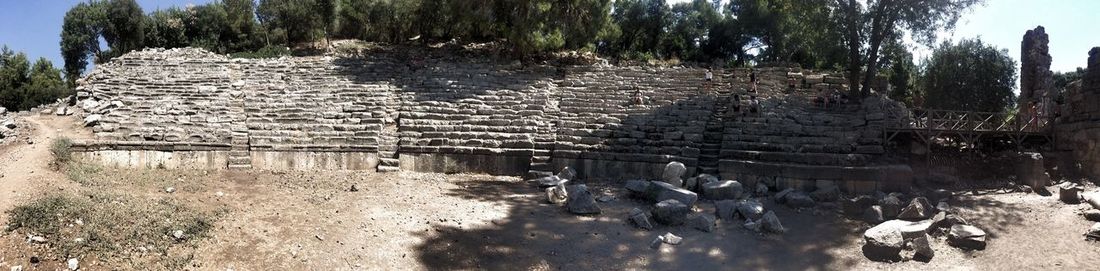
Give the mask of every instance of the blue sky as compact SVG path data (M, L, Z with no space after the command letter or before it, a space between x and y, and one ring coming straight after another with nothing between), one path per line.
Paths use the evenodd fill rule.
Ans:
M941 38L956 40L964 38L981 37L983 41L1008 50L1010 55L1018 60L1020 53L1020 42L1024 33L1038 25L1043 25L1050 36L1050 48L1053 59L1052 71L1069 71L1086 65L1087 53L1090 48L1100 45L1100 32L1094 28L1100 25L1100 0L1051 0L1047 1L1025 0L987 0L984 6L976 7L965 15L954 32L941 34ZM62 66L59 48L60 31L64 14L71 6L83 1L73 0L0 0L0 43L18 51L26 52L30 58L47 57L58 67ZM189 3L202 4L211 0L137 0L146 12L176 6L183 6ZM928 48L918 48L917 56L927 55ZM689 0L669 0L670 4Z
M65 13L73 6L84 1L74 0L0 0L0 45L6 45L13 50L25 52L32 62L40 57L45 57L53 62L55 67L62 68L64 63L61 58L59 45L61 28ZM190 3L199 4L209 2L211 0L136 0L147 13L155 10L178 6L184 6Z

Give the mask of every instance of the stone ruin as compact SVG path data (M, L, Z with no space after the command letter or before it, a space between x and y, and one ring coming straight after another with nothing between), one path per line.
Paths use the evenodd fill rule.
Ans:
M1057 150L1066 154L1068 159L1063 159L1063 167L1069 168L1074 173L1095 179L1100 178L1100 47L1094 47L1089 51L1088 64L1086 72L1081 80L1070 85L1064 94L1066 100L1061 109L1062 114L1056 121Z
M1037 108L1046 111L1053 102L1053 73L1050 69L1052 58L1049 52L1049 38L1045 31L1044 27L1039 26L1032 30L1028 30L1023 37L1021 49L1020 95L1017 103L1022 112L1027 112L1026 107L1032 102L1038 103Z
M882 127L894 114L881 102L869 102L824 112L798 99L779 95L787 86L790 68L757 68L761 93L747 93L747 80L721 86L717 93L704 93L701 68L590 65L525 67L516 63L498 63L475 57L433 56L415 60L394 52L382 51L359 57L312 56L271 59L232 59L198 49L151 49L128 53L102 65L79 82L78 105L97 139L75 144L74 149L86 160L121 167L397 170L440 172L479 172L496 174L542 176L569 165L585 180L658 177L669 161L686 164L687 174L705 173L733 177L750 184L760 182L781 187L808 187L820 180L836 181L847 192L908 189L913 171L906 165L884 164ZM805 74L812 88L840 87L844 77ZM761 112L731 118L732 107L744 107L751 95L760 96ZM739 94L742 100L733 102L732 94ZM639 104L634 97L640 94L645 100Z

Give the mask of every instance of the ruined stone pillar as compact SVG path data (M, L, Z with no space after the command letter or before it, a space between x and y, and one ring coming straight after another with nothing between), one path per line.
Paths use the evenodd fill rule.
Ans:
M1049 49L1048 45L1049 39L1042 26L1039 26L1032 30L1028 30L1023 37L1021 54L1020 94L1018 102L1018 106L1021 112L1025 114L1029 112L1028 107L1031 101L1037 102L1036 107L1039 109L1050 107L1043 105L1051 100L1048 94L1053 87L1053 74L1050 69L1052 59L1049 53ZM1044 112L1036 112L1041 114Z

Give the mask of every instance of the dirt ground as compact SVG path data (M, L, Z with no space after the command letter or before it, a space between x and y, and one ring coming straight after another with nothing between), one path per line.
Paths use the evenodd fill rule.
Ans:
M296 172L157 170L105 169L78 183L49 168L48 141L60 135L79 137L88 135L72 119L40 116L26 119L34 128L31 145L20 142L0 148L0 212L50 193L76 193L82 191L110 191L151 198L172 198L199 210L220 210L210 236L170 249L172 256L185 259L189 270L455 270L610 270L633 269L681 270L975 270L1048 269L1091 270L1100 268L1100 243L1085 241L1081 234L1092 224L1077 214L1088 205L1064 205L1053 196L1017 193L959 191L954 205L965 219L989 233L987 250L967 252L946 245L942 236L932 240L936 255L929 263L916 262L884 263L869 261L861 254L862 234L868 224L849 220L829 210L795 210L767 202L790 231L782 235L761 235L743 229L738 222L719 221L715 232L708 233L685 227L656 226L651 232L634 228L626 219L631 208L648 206L647 202L629 197L620 185L612 183L589 183L591 191L612 196L614 200L600 204L603 213L596 216L576 216L555 205L546 203L541 191L517 178L480 175L452 175L404 172L388 174L352 171ZM26 233L0 231L0 271L19 264L27 270L61 270L67 257L81 258L82 270L157 269L164 268L140 259L148 256L133 249L113 259L80 255L51 255L46 245L26 243ZM684 237L683 244L652 249L648 245L657 236L668 232ZM698 212L713 212L713 204L700 202ZM40 257L42 262L33 266L29 257ZM8 222L7 214L0 216L0 226ZM176 193L165 193L165 187L177 188Z

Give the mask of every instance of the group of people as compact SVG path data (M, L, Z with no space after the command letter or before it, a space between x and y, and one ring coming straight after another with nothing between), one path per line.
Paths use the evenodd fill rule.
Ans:
M714 79L714 75L712 69L708 68L705 73L704 77L705 85L705 90L709 92L713 90ZM747 91L754 93L757 91L757 77L754 69L749 69L749 81L751 85L750 89ZM735 71L730 73L731 80L736 79L736 75Z

